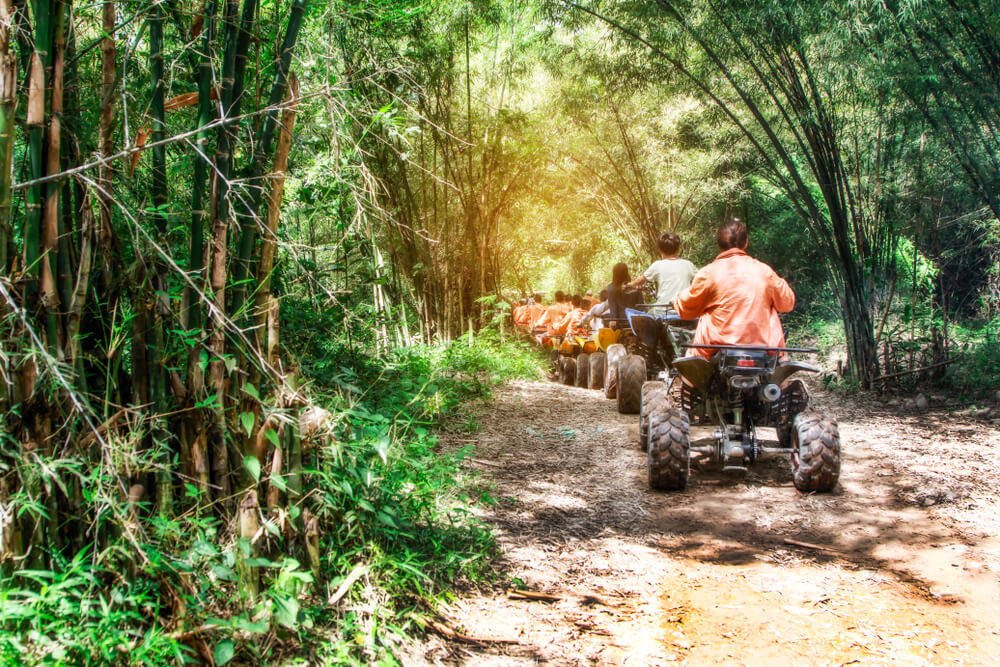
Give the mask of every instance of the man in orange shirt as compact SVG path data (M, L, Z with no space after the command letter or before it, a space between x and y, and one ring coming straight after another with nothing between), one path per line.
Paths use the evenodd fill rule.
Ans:
M583 319L587 312L582 306L582 298L578 295L574 295L571 299L572 309L561 319L559 323L552 328L552 332L556 335L583 335L579 329L579 323Z
M536 294L529 301L528 309L526 314L528 330L533 332L538 322L546 312L546 308L542 304L542 299L540 294Z
M552 335L555 328L572 308L572 305L568 302L564 293L560 290L555 293L555 301L552 305L548 307L544 315L536 322L535 327L547 327L549 335Z
M740 220L733 218L720 226L717 232L717 240L720 251L715 260L697 273L690 287L676 296L673 302L674 308L680 317L686 319L700 318L692 344L755 345L784 348L785 342L782 327L778 313L789 312L794 307L795 295L785 280L779 277L771 267L749 256L745 250L748 243L747 230ZM709 358L715 354L715 350L694 348L695 352Z
M527 299L522 297L512 311L512 320L516 328L517 327L524 327L527 323L525 318L528 308Z

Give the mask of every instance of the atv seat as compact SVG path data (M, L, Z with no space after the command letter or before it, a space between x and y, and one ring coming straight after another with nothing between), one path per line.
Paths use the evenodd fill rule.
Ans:
M687 382L700 392L703 393L707 392L708 383L714 371L716 365L714 361L710 361L702 356L697 355L680 358L673 361L673 366Z

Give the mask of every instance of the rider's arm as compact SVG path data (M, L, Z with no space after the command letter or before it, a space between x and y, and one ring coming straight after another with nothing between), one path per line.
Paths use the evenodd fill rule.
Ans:
M569 326L573 317L574 311L571 311L563 317L558 323L554 323L553 328L553 333L560 335L568 333Z
M769 289L774 307L777 311L782 313L789 312L794 308L795 302L795 294L785 280L772 271L769 281Z
M645 275L641 275L631 282L626 284L625 287L629 289L636 289L640 288L649 281Z
M582 327L588 325L593 318L602 316L608 311L608 305L607 301L597 303L597 304L592 307L581 321L580 326Z
M696 275L690 287L677 295L673 302L673 308L682 319L693 319L701 316L710 302L713 294L712 282L707 271L703 270Z

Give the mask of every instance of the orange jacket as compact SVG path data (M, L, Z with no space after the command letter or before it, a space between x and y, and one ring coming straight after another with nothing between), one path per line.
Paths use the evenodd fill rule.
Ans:
M513 310L512 317L515 325L523 326L529 324L529 306L525 305L518 305Z
M563 317L553 328L552 333L559 335L580 335L579 324L587 312L581 308L574 308Z
M572 308L572 304L567 302L556 303L548 307L544 315L536 322L535 326L547 326L550 336L555 332L553 330Z
M785 341L778 312L791 312L795 302L795 295L785 280L781 278L767 265L751 257L742 249L733 248L720 253L715 260L697 273L690 287L676 296L673 305L680 317L687 319L700 318L692 344L757 345L784 347ZM709 358L715 354L715 350L694 348L694 352Z
M530 329L534 329L537 324L546 312L546 308L540 304L534 304L528 307L528 311L526 316L528 325Z

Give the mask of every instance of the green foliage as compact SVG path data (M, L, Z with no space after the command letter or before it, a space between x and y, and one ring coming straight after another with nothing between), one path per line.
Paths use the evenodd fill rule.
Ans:
M264 536L254 552L246 540L230 538L215 517L190 514L171 519L154 517L137 544L125 533L99 554L87 548L52 570L20 570L0 583L0 656L13 665L175 664L198 661L188 645L156 621L179 602L185 610L183 627L199 627L218 664L260 664L274 657L257 637L278 631L326 664L391 662L394 642L411 631L425 608L461 581L492 579L495 548L489 530L476 519L473 506L488 496L468 496L473 481L459 467L472 448L441 445L435 433L449 419L459 418L463 401L488 397L492 387L508 379L540 377L539 360L534 350L491 329L445 346L418 345L392 351L379 360L332 333L337 327L320 313L310 319L303 304L289 299L285 310L299 326L289 330L289 345L313 378L310 389L318 403L332 412L327 431L306 458L308 473L304 496L287 517L265 515ZM319 519L324 588L312 594L313 575L297 560L285 556L281 521L300 521L306 507ZM246 611L237 611L233 601L247 596L238 573L242 566L258 572L262 584L259 595ZM79 470L85 497L109 499L113 481ZM364 568L364 581L348 590L345 603L329 608L323 602L356 568ZM249 455L242 464L254 479L262 474L261 462ZM136 577L114 577L113 573L136 567ZM127 556L137 549L142 554L135 562ZM59 468L55 460L39 470ZM32 511L28 497L22 509Z

